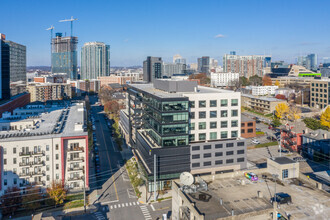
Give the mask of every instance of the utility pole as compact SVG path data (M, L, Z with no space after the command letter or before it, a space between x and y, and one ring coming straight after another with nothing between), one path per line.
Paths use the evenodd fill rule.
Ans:
M276 192L276 182L278 175L276 174L274 174L272 175L275 180L275 190L273 202L273 209L274 207L273 215L273 219L277 219L277 213L276 209L277 207Z
M84 197L84 211L86 214L86 195L85 180L85 176L82 176L83 183Z
M280 135L279 148L279 155L281 158L281 146L282 134L282 130L280 130Z
M157 187L156 182L157 184L156 179L156 154L154 154L154 202L156 202L156 196L157 198L156 193Z

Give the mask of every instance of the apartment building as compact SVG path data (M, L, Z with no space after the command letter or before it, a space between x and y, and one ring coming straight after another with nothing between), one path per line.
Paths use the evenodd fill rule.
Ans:
M223 73L217 72L215 73L211 73L211 85L214 87L225 87L235 85L239 80L239 73Z
M259 112L269 114L269 113L273 113L275 111L275 107L280 103L286 103L286 101L284 100L274 98L264 97L259 97L251 95L246 94L242 94L242 98L241 103L243 107L246 107Z
M31 95L30 96L30 102L39 101L45 102L49 100L61 100L67 98L69 99L72 98L71 88L71 84L61 83L32 83L28 84L27 89Z
M240 93L231 91L199 86L196 81L162 80L155 80L153 84L133 84L128 86L128 113L121 113L122 126L126 125L125 132L129 134L130 143L135 149L136 154L141 161L147 171L149 180L153 179L153 163L155 154L158 166L158 179L165 184L166 180L176 178L184 171L190 171L195 174L217 173L246 168L246 141L240 137L241 133L240 127L241 123Z
M275 95L276 91L277 88L278 90L278 86L247 86L246 89L251 91L251 94L256 96L265 95Z
M326 108L329 105L330 101L330 79L328 78L324 78L320 79L317 79L311 80L310 87L310 106L313 107L322 109Z
M281 147L289 150L292 151L300 152L301 151L302 135L306 129L306 128L303 122L302 122L292 125L286 124L281 127Z
M81 190L84 184L88 188L89 184L88 173L88 134L86 130L86 114L83 102L59 102L49 102L45 105L36 104L27 106L18 110L15 115L8 115L4 118L0 119L0 153L1 157L0 182L0 194L4 193L8 187L20 187L22 190L31 184L37 185L43 188L47 187L54 181L61 181L71 190Z
M134 75L130 75L124 76L126 75L119 75L121 76L114 75L98 77L98 80L100 80L101 86L108 86L108 84L111 84L116 83L122 85L127 84L138 81L139 79L139 75L133 74Z

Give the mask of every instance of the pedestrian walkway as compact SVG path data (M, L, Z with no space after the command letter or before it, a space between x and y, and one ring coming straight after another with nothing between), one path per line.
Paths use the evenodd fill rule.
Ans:
M150 213L146 205L142 206L140 206L140 208L146 220L152 220Z
M106 219L101 212L96 212L95 211L94 216L97 220L105 220Z
M113 209L123 208L126 207L139 205L139 202L128 202L124 203L120 203L112 205L110 205L110 210Z

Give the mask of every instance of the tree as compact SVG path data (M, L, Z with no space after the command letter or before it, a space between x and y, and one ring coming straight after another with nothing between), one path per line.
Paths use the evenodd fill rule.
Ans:
M279 119L277 118L275 118L272 122L272 125L273 123L274 127L277 127L281 125L281 123Z
M20 193L20 189L17 187L9 187L3 196L1 196L1 202L0 207L2 211L2 214L5 215L9 214L14 215L15 211L18 209L21 204L22 200L22 197Z
M289 110L289 106L285 103L279 103L275 108L276 111L275 114L279 119L285 119L287 117Z
M327 107L323 113L321 115L320 122L321 120L321 125L326 126L328 128L330 128L330 107Z
M58 181L54 181L50 184L52 185L48 188L47 187L47 192L50 198L54 201L55 204L55 208L58 205L63 203L66 197L67 190L65 188L64 184L62 182Z
M291 121L295 121L300 118L301 110L301 109L294 105L291 105L289 109L288 115L288 119Z
M117 101L109 101L104 104L104 108L105 112L114 114L118 114L119 112L120 107Z
M274 97L278 99L286 100L286 99L285 95L281 94L278 94Z
M279 86L280 84L278 80L276 80L274 84L275 86Z
M271 86L272 85L272 81L270 77L266 75L265 75L262 80L263 81L263 85L266 86Z
M192 79L199 80L200 84L203 85L209 85L210 83L210 78L204 73L201 73L197 74L191 74L189 77L189 79Z
M262 78L257 75L253 75L255 76L251 76L249 79L250 84L254 86L258 86L262 85Z
M42 198L40 187L32 186L30 186L26 188L26 193L23 198L22 203L22 207L26 209L34 211L39 208L40 208L41 204L40 202Z
M328 130L328 127L327 127L323 125L322 126L320 121L321 120L319 120L312 118L306 118L302 121L305 123L306 127L311 128L309 129L315 130L319 129Z
M249 81L246 77L242 76L240 77L239 78L239 82L240 82L242 86L248 86L249 85Z

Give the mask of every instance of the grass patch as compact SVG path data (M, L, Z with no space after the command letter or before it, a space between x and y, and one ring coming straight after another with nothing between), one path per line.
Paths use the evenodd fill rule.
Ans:
M83 199L81 200L76 200L69 202L68 202L64 205L64 209L68 209L82 207L84 206L84 202Z
M257 135L264 135L265 133L261 131L257 131L256 134Z
M83 193L77 193L75 194L70 194L66 196L66 201L82 200L83 200Z
M141 193L138 188L138 187L144 183L143 178L142 180L138 173L138 166L137 162L130 160L128 160L125 165L129 176L130 181L133 187L136 194L139 198L141 197Z
M276 141L272 142L266 143L256 145L255 148L258 148L265 147L278 145L278 142Z
M158 202L160 202L164 200L171 199L172 197L173 196L167 197L166 197L155 200ZM149 201L152 202L154 202L154 200Z

